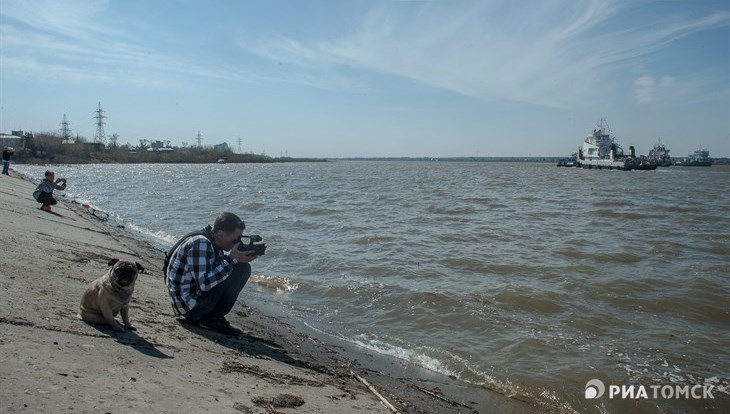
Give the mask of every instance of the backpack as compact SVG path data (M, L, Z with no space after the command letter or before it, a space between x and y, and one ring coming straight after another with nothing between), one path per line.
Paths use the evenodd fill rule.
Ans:
M211 226L209 225L202 230L192 232L184 236L176 242L170 250L165 252L165 257L162 270L163 270L163 276L167 279L167 269L172 257L183 242L185 242L188 238L199 235L203 235L207 239L208 239L213 246L217 255L217 248L213 239L213 235Z
M35 190L33 193L33 197L37 202L41 202L39 198L40 198L41 192L40 184Z

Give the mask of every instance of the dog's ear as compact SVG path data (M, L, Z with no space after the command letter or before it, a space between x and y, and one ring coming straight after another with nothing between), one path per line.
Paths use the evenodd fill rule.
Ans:
M144 268L139 262L135 262L136 265L139 272L139 273L143 273L145 269Z
M108 262L108 266L112 266L118 262L120 260L115 258L116 259L112 259Z

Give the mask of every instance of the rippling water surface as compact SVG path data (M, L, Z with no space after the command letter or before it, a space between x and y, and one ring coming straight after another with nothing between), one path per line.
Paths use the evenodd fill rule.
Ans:
M612 384L645 384L714 385L715 407L729 408L728 373L730 369L730 169L719 165L708 168L670 168L639 172L599 171L558 168L547 164L410 162L335 162L308 164L228 165L102 165L56 166L57 175L69 177L67 197L95 205L144 237L154 238L161 248L169 247L177 237L212 222L218 212L228 210L241 214L251 232L262 234L270 246L265 257L254 262L254 286L244 290L241 300L274 302L283 312L320 331L511 396L565 412L702 412L706 404L701 401L669 400L585 400L585 383L593 377ZM46 167L13 166L39 178Z

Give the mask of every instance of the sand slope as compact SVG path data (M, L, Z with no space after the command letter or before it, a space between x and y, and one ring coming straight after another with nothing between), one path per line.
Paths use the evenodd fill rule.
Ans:
M323 343L316 338L295 330L286 322L239 304L228 318L247 333L232 339L178 321L172 313L161 273L162 253L124 235L125 231L98 220L77 204L61 202L49 213L41 211L31 196L35 185L12 173L0 179L0 392L0 413L28 412L121 413L265 413L288 412L323 413L392 413L375 393L379 392L399 412L487 412L534 412L526 404L468 386L435 374L431 379L415 379L409 375L419 369L377 359L381 365L393 365L402 377L363 367L342 347ZM88 283L103 274L111 257L138 261L148 270L137 279L129 317L138 330L118 333L104 326L88 325L77 318L81 296Z

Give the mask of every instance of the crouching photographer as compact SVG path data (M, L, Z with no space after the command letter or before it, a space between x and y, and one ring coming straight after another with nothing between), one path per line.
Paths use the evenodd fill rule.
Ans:
M66 190L67 182L66 178L55 178L55 172L48 170L44 173L44 178L38 185L33 194L34 199L38 202L42 204L41 209L48 212L52 211L50 207L59 203L53 196L53 190Z
M241 236L246 224L236 215L225 211L217 217L212 228L208 226L202 231L190 233L177 242L166 256L163 268L167 287L173 309L176 315L185 317L189 322L226 335L238 335L242 331L232 325L224 318L232 309L240 293L252 273L250 263L264 252L260 247L254 247L254 236ZM241 237L250 239L249 244L241 244Z

